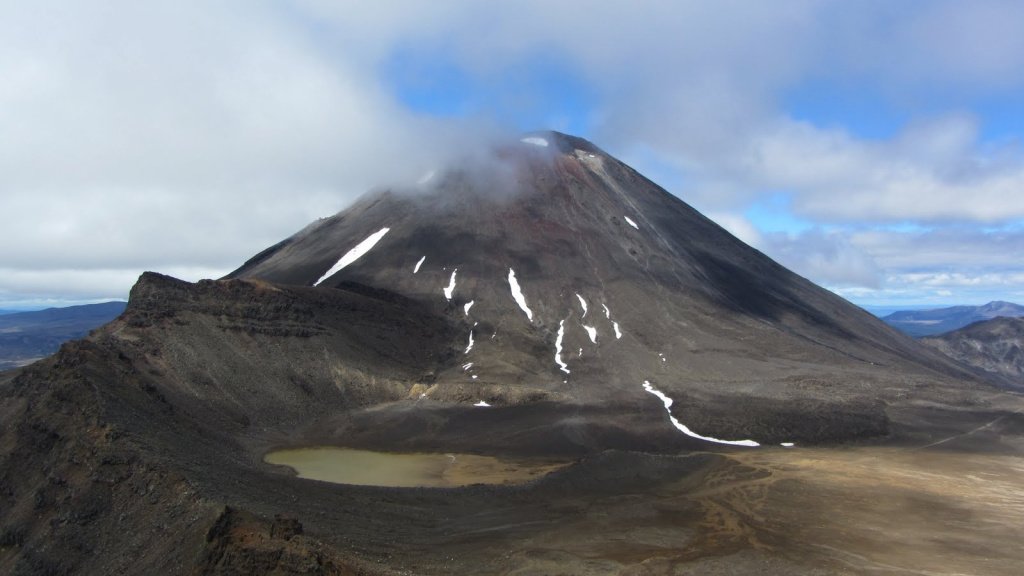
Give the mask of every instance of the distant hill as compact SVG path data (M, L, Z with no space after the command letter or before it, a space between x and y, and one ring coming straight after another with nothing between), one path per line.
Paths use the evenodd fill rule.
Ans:
M1024 383L1024 318L1014 318L1001 317L993 319L977 322L960 329L937 336L920 338L920 342L934 348L959 361L992 373L1002 374L1015 381Z
M1002 301L994 301L981 306L958 306L946 308L928 310L900 311L885 316L881 319L891 326L913 337L932 336L959 329L973 323L998 317L1024 317L1024 306Z
M27 312L13 312L0 315L0 370L9 369L52 354L66 341L84 337L93 329L105 324L122 313L126 306L125 302L114 301L105 303L57 308Z

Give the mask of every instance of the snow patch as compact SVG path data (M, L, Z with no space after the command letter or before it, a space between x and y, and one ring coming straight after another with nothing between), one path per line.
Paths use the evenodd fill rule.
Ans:
M417 263L414 268L413 273L414 274L418 273L419 270L423 263L424 263L426 256L424 255Z
M475 380L478 378L478 375L475 375L475 374L470 377Z
M569 375L570 371L565 363L561 360L562 345L564 334L564 320L561 319L555 343L555 361L559 366L561 371Z
M385 227L365 239L341 257L334 266L333 266L313 284L317 286L329 277L341 270L361 257L365 254L389 232L390 228Z
M491 405L486 402L482 400L473 405L473 406L478 407L490 407Z
M784 447L793 447L795 443L791 442L782 442L780 445Z
M468 370L473 366L473 362L467 362L469 363L465 363L462 367L464 371L467 370Z
M468 345L464 353L467 354L472 350L474 344L473 331L471 330L469 334Z
M638 230L639 228L637 224L631 219L627 216L624 216L624 218L629 225Z
M474 305L475 301L471 301L464 305L464 313L467 317L468 315L471 307Z
M743 446L756 447L760 444L752 440L744 440L734 441L718 439L697 434L681 423L672 415L670 408L673 403L672 399L660 391L654 388L650 382L645 379L643 386L646 391L656 396L661 400L670 419L673 425L682 432L687 435L702 440L722 444Z
M592 343L597 344L597 332L596 328L591 326L583 325L583 326L592 342Z
M615 321L611 321L612 323L616 339L622 339L622 333L619 324ZM606 304L602 303L603 310L606 316L606 319L611 320L611 315L610 310Z
M455 288L456 280L457 268L453 270L453 271L450 277L450 281L448 286L443 289L444 294L446 299L449 301L451 300Z
M579 301L583 312L581 318L585 318L587 314L588 310L588 306L586 302L582 296L578 293L575 294Z
M539 137L531 137L523 137L521 140L524 143L530 144L542 147L547 147L549 144L547 140L543 138Z
M514 270L510 267L509 271L508 280L513 298L526 315L528 319L532 322L532 312L527 305L525 297L522 292L519 284L515 276Z

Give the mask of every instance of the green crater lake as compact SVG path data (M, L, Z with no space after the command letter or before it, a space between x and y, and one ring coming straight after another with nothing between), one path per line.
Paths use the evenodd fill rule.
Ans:
M290 467L302 478L345 484L397 487L455 487L476 484L517 484L541 477L568 464L549 460L509 459L467 454L414 453L410 454L381 452L332 447L315 447L273 451L264 456L265 463Z

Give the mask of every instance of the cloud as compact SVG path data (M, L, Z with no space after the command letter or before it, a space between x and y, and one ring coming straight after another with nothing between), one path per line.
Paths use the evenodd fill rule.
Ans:
M742 215L714 212L711 217L736 236L798 273L845 296L868 302L904 301L908 304L932 303L949 305L964 302L982 303L995 299L1020 299L1024 294L1024 264L1018 256L1024 252L1024 227L1018 225L986 230L964 225L929 228L909 227L880 228L859 226L822 228L816 227L798 232L760 232Z
M127 292L111 294L111 286L132 286L138 278L139 272L122 268L106 269L63 269L27 270L15 268L0 268L0 274L4 279L3 286L0 290L0 300L6 306L19 308L32 307L64 306L73 303L89 303L128 298ZM175 267L164 268L162 272L191 282L216 275L217 269L197 267Z
M98 5L46 1L11 6L0 21L0 170L0 212L6 216L0 235L5 265L25 270L87 270L109 281L107 297L123 296L140 270L202 267L218 276L227 272L251 254L291 233L317 217L333 214L370 187L413 180L487 130L456 121L442 122L407 112L375 80L372 66L356 57L329 55L273 3L159 3L111 2ZM6 275L0 286L16 289L16 278Z
M767 234L760 248L794 271L859 302L951 305L967 303L981 304L995 299L1024 300L1024 264L1018 256L1024 252L1024 231L1018 227L995 231L984 231L965 226L920 230L889 230L835 229L827 233L817 230L800 234Z
M727 230L730 233L750 246L757 248L763 248L764 244L764 238L758 229L747 219L741 215L725 212L713 212L704 214Z
M6 4L0 26L0 209L7 218L0 234L4 265L13 273L39 273L35 289L57 294L65 270L107 279L109 296L124 296L130 279L146 268L226 272L257 251L321 216L334 213L369 188L397 181L411 181L509 124L509 102L472 102L473 117L437 117L411 110L383 71L396 54L422 54L456 69L468 81L523 97L539 94L540 104L522 104L527 121L550 121L543 83L563 70L586 95L585 125L593 141L642 169L649 166L680 196L706 211L735 215L762 194L787 191L794 211L818 223L854 227L876 222L1007 222L1024 217L1024 158L1017 142L989 142L976 101L1012 97L1024 84L1024 41L1013 23L1024 20L1024 5L1011 1L902 3L799 0L772 3L642 2L386 2L353 7L324 0L232 2L41 1ZM746 240L821 282L871 285L895 258L868 235L821 230L797 236L767 235L739 219L728 225ZM796 120L784 106L793 89L813 80L880 94L880 98L912 120L892 137L866 139L845 125ZM0 275L0 291L28 287ZM546 77L531 76L537 61L550 66ZM948 263L937 250L928 260L936 267Z
M873 255L884 268L892 270L915 271L926 269L936 270L991 271L1024 270L1024 262L1019 256L1024 253L1024 229L1016 227L986 231L967 226L958 226L906 232L890 230L859 230L850 232L850 243Z
M969 116L955 115L913 125L892 140L879 142L858 140L843 131L822 129L801 122L783 121L748 141L746 152L735 157L743 159L742 165L727 167L732 175L744 174L750 189L783 189L793 192L793 209L800 215L828 221L947 221L1006 222L1024 217L1024 196L1016 192L1024 188L1024 155L1013 146L985 147L978 142L976 122Z

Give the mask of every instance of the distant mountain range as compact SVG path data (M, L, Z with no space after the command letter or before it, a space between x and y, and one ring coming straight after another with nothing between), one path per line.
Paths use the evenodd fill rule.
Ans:
M883 317L882 320L891 326L913 337L932 336L959 329L976 322L1001 317L1024 317L1024 306L1004 301L994 301L981 306L957 306L946 308L927 310L912 310L895 312Z
M49 355L57 351L63 342L84 337L92 330L114 319L124 311L126 303L118 301L104 303L57 308L26 312L11 312L0 315L0 370L10 369Z
M963 328L934 337L924 337L919 341L959 361L992 373L1003 375L1018 383L1024 381L1024 318L999 317L994 319L973 323Z

